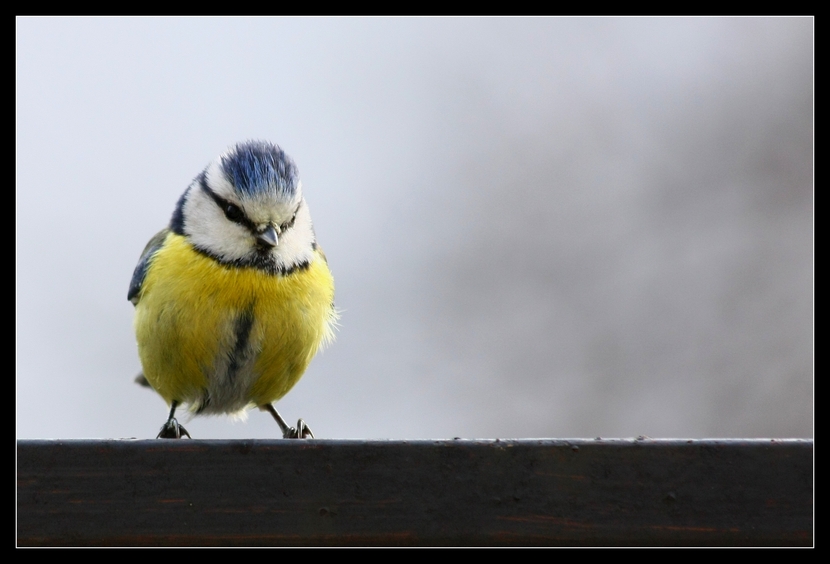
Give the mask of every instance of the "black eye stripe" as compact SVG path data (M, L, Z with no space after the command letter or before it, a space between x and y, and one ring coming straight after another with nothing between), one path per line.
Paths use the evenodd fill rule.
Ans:
M243 226L245 227L253 233L256 233L256 227L252 221L246 216L244 211L238 206L218 196L214 196L225 216L228 220Z
M226 217L230 220L237 223L244 223L245 219L245 214L239 207L232 203L226 202L222 209Z
M243 210L239 206L216 195L214 195L214 199L228 220L244 225L247 225L251 223L247 218Z
M242 208L218 195L207 186L206 179L202 178L200 184L201 188L208 194L222 211L228 220L237 223L246 227L254 233L256 230L254 225L246 216Z
M207 184L206 179L203 174L200 180L200 186L204 192L208 194L222 211L228 220L244 226L250 230L255 235L258 231L256 226L245 214L244 210L239 206L215 193ZM302 201L295 210L291 218L286 222L279 226L279 230L284 231L292 227L302 205Z

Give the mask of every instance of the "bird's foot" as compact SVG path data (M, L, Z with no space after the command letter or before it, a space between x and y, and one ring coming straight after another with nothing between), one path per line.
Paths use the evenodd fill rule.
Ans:
M314 438L312 431L302 419L298 419L297 427L288 427L283 433L283 438L290 439L299 439Z
M264 411L268 411L273 417L278 424L283 434L283 438L288 439L299 439L314 438L312 431L302 419L298 420L297 427L289 427L282 417L271 404L265 404L258 407Z
M178 422L175 418L171 418L163 425L157 437L157 438L168 439L179 439L183 437L191 438L187 430L182 426Z

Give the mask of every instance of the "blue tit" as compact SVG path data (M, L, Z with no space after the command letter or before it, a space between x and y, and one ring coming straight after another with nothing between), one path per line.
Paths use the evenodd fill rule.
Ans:
M240 414L253 406L272 413L286 438L314 437L301 419L296 428L288 426L273 406L298 382L318 350L332 340L338 314L334 306L334 282L322 249L318 246L295 162L278 147L268 142L248 141L232 147L202 171L180 197L168 226L153 237L145 248L134 271L127 298L136 306L134 323L143 374L136 380L153 388L170 406L169 416L157 437L176 438L189 434L174 418L178 406L187 406L196 414Z

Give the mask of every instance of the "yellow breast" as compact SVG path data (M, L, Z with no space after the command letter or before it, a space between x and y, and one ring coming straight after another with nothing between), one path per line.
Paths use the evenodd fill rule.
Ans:
M323 256L318 252L308 267L283 275L273 275L253 268L226 266L194 250L183 236L170 233L150 263L136 308L135 326L140 357L147 380L168 403L176 400L208 413L229 413L238 411L252 404L258 406L273 402L285 395L300 378L320 346L332 337L334 287L333 279Z

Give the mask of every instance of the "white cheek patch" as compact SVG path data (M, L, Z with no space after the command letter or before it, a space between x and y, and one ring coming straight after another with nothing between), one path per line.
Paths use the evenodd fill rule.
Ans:
M303 201L298 211L293 226L282 233L279 238L279 243L273 253L280 265L287 268L294 265L310 261L313 256L312 244L314 240L314 235L310 215L307 204Z

